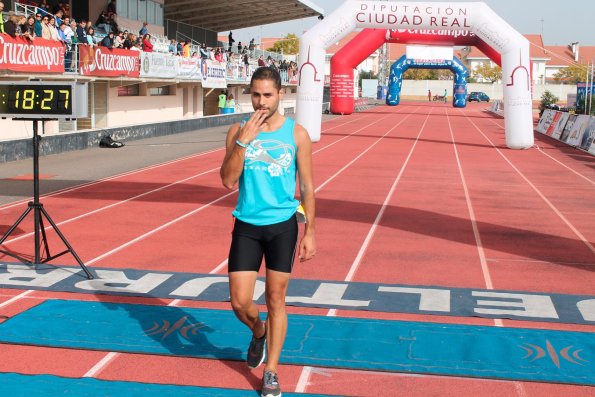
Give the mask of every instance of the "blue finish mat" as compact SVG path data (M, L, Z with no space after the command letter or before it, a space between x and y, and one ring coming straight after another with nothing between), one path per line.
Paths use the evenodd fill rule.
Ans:
M595 337L590 333L428 323L295 315L289 316L289 329L281 358L282 363L288 364L356 369L419 373L595 385ZM233 360L243 360L250 337L246 327L237 320L232 311L124 304L56 300L47 301L0 324L0 342L46 346Z
M259 391L245 390L159 384L153 384L119 381L107 381L88 378L68 378L49 375L25 375L10 373L0 373L0 388L3 396L18 397L53 397L65 395L70 396L101 397L136 397L159 396L194 397L200 396L209 397L233 397L260 396ZM323 395L291 393L283 392L283 396L324 397Z

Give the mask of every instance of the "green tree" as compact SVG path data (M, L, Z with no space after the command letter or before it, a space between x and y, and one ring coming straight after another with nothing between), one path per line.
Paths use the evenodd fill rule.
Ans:
M415 69L410 69L406 71L403 75L403 79L410 80L432 80L436 79L436 74L434 70L428 69L423 69L413 68Z
M585 81L586 77L587 69L584 65L572 65L565 68L561 68L554 76L554 78L557 83L574 84L580 82Z
M472 75L477 79L486 80L491 83L495 83L501 80L502 76L502 69L498 66L492 66L489 62L485 62L480 64L477 68L473 70Z
M553 93L548 90L547 90L542 94L541 99L541 101L539 107L540 114L539 112L540 118L545 109L549 107L549 105L554 104L560 99L553 94Z
M294 34L288 34L282 39L276 42L271 48L267 48L267 51L286 54L299 54L299 38Z

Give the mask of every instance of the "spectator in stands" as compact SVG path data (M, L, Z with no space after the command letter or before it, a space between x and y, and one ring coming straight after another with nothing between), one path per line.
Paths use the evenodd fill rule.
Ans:
M59 41L60 40L59 37L58 29L56 25L56 21L54 17L50 15L49 18L49 22L48 26L50 30L51 38L51 39L55 41Z
M114 42L113 47L116 48L123 48L124 40L125 40L124 33L120 31L118 31L114 38Z
M258 59L258 66L261 67L266 67L267 65L263 58L263 55L260 55Z
M52 9L52 13L55 15L58 11L62 10L63 6L62 2L60 1L61 2L57 2L55 6Z
M191 48L190 42L187 38L187 41L186 39L183 46L182 53L183 57L188 58L190 58Z
M111 49L114 45L114 32L110 31L107 36L104 37L101 42L100 45Z
M39 3L38 8L38 12L41 12L43 16L49 14L50 9L46 1L47 0L41 0Z
M21 29L24 37L31 41L33 40L36 35L35 34L35 18L31 15L26 19L26 23L25 24Z
M63 38L63 41L65 45L65 55L64 59L65 65L65 71L67 72L71 71L72 61L72 39L75 35L71 28L64 21L60 26L61 34Z
M183 51L184 43L181 41L177 43L176 50L176 55L181 56L183 56Z
M41 26L42 24L42 32L41 37L47 40L51 40L52 39L51 32L49 25L49 17L50 16L46 15L42 18Z
M232 46L235 41L233 38L232 33L232 31L230 31L228 37L228 48L231 52L232 48Z
M42 25L41 23L42 17L41 13L37 12L35 18L35 37L42 37Z
M241 53L242 48L242 44L241 41L239 41L237 47L238 53Z
M169 54L175 55L176 53L177 43L176 39L172 39L169 44L168 49Z
M116 14L116 2L115 0L111 0L109 4L107 6L107 12L109 13Z
M94 29L92 26L88 28L86 32L86 40L87 44L91 46L92 48L95 44L94 33L95 33Z
M254 43L255 39L253 38L252 38L249 43L249 51L251 52L253 51L255 46L254 47Z
M80 21L79 25L76 29L77 39L78 37L78 42L86 44L87 43L86 30L86 22L84 19Z
M76 21L73 19L70 24L70 27L73 33L72 39L72 43L75 44L79 43L80 42L78 37L77 30L78 29Z
M144 37L147 33L148 35L148 23L145 21L142 26L140 30L139 31L139 36L140 36Z
M54 15L55 19L55 25L59 27L63 21L63 12L60 8Z
M248 79L249 75L249 64L250 64L249 60L249 56L247 52L243 54L243 60L245 72L245 75Z
M22 35L21 28L21 18L24 19L24 16L18 17L15 15L11 15L8 19L4 24L4 33L9 35L14 38L15 38Z
M133 43L135 44L130 48L131 51L135 51L140 52L141 50L141 45L140 41L137 40Z
M4 3L0 2L0 33L5 33L4 18L3 9L4 11Z
M132 49L133 46L134 48L134 44L136 40L135 34L129 33L124 41L123 46L124 49L128 49L128 50Z
M153 45L151 42L151 35L147 33L147 34L144 35L142 41L142 47L143 51L148 52L153 52Z
M217 48L216 53L215 51L214 57L216 61L222 63L223 61L223 53L222 53L220 48Z
M95 24L98 28L103 30L106 34L108 34L112 31L112 27L110 23L109 24L109 19L106 13L102 12L99 16Z
M209 54L208 56L207 48L205 43L203 43L200 47L200 55L201 59L208 59Z

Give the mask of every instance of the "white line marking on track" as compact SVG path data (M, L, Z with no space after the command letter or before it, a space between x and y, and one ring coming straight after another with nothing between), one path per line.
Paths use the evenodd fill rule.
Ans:
M85 377L93 377L99 374L112 360L116 358L119 354L115 352L109 352L98 362L88 371L82 376Z
M12 303L21 299L22 298L27 296L33 292L33 290L29 290L22 292L22 293L11 298L4 302L0 303L0 308L11 304Z
M534 191L550 208L569 228L594 254L595 252L595 248L574 226L551 202L523 173L523 172L518 169L508 158L472 120L465 114L466 118L491 145L497 152L511 167Z
M568 170L572 172L583 179L592 184L595 185L595 181L594 181L578 172L555 158L544 151L538 146L536 146L536 149L542 154L548 157L552 160ZM489 121L499 127L504 128L503 126L498 123L494 120L490 119Z
M431 113L432 109L431 109L423 123L406 159L390 189L381 209L378 214L371 229L365 239L344 281L351 281L358 267L377 226L394 191L408 163ZM296 387L295 392L303 393L306 391L312 371L312 367L306 366L303 367ZM408 115L392 128L378 140L371 145L364 153L371 149L375 145L410 116ZM330 317L336 316L337 310L335 309L330 309L326 315ZM324 184L319 187L320 189ZM331 179L335 177L334 175Z

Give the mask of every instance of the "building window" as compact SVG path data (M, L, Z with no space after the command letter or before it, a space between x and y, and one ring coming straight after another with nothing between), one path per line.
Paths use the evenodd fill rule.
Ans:
M128 0L118 0L116 3L116 11L119 17L128 18Z
M133 20L137 20L139 16L137 11L138 9L138 0L128 0L128 18Z
M170 86L164 86L162 87L158 87L150 88L149 91L149 95L152 96L165 96L170 95Z
M118 87L118 95L119 97L124 96L139 96L139 89L140 85L138 84L133 84L135 85L131 85Z
M146 21L147 11L147 3L150 3L146 1L139 1L138 4L138 20L143 22Z

